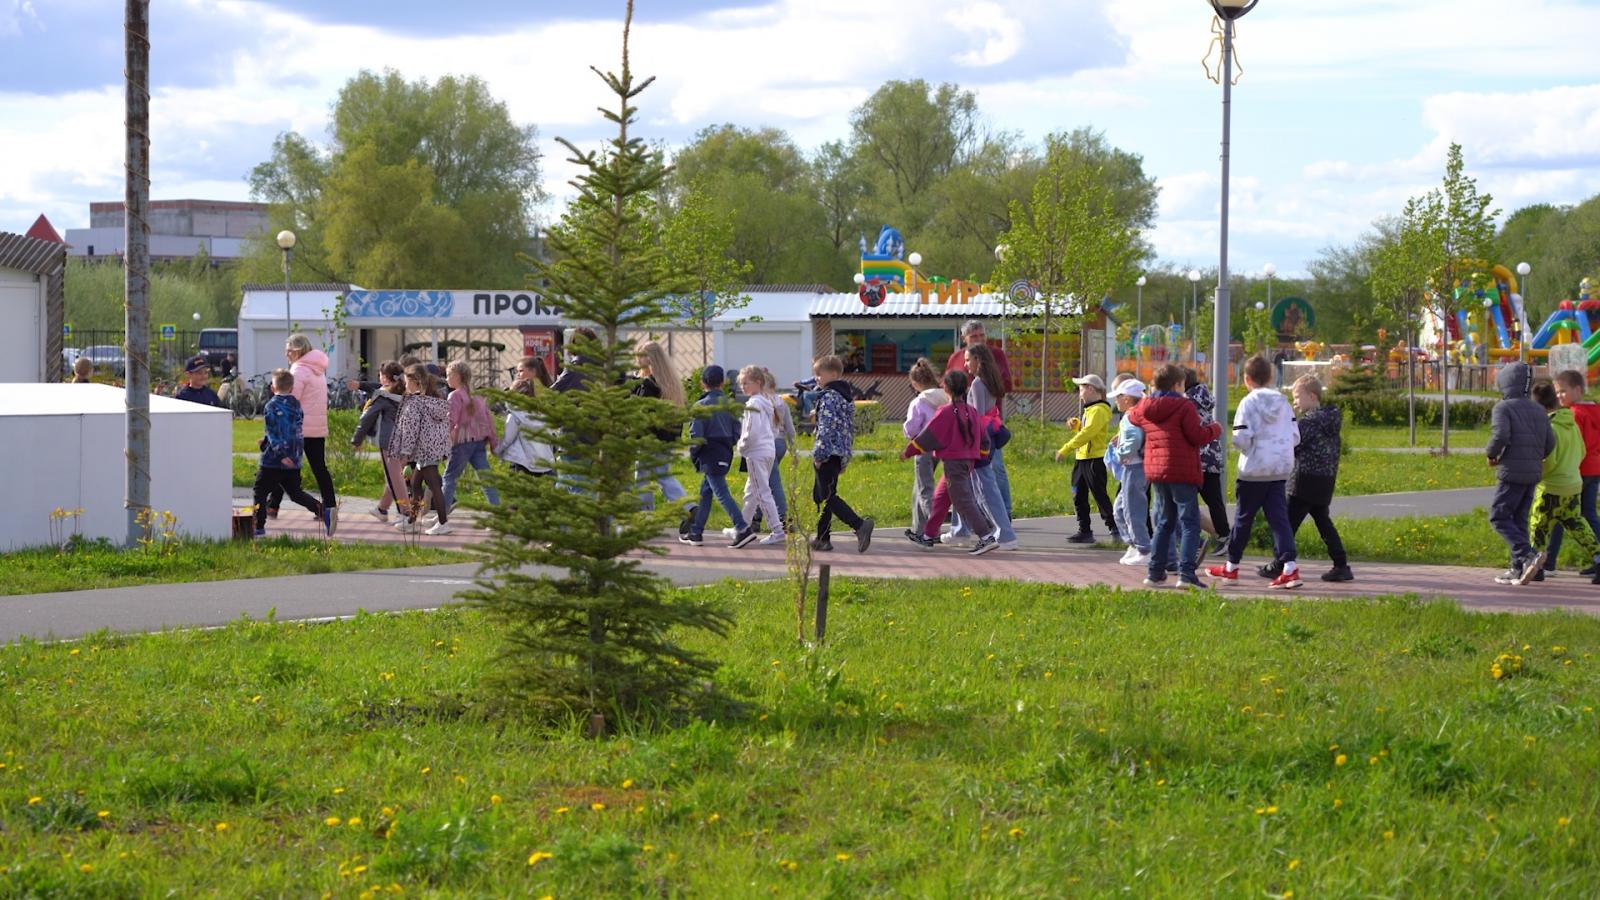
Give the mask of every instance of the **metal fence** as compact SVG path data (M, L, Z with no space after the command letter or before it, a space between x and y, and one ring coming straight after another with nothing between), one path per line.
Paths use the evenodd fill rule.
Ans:
M106 369L119 378L125 374L125 330L74 329L63 334L63 370L69 375L78 356L87 352L98 368ZM158 327L150 334L149 345L151 367L165 373L181 372L183 362L198 351L200 334L199 330L175 330L164 334Z

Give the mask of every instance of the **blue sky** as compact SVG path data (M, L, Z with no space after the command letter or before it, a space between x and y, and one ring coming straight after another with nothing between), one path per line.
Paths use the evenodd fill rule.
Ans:
M1235 91L1232 261L1235 269L1299 273L1322 246L1353 240L1371 221L1437 181L1449 141L1465 144L1469 170L1507 211L1532 202L1574 203L1600 191L1600 78L1591 39L1600 32L1600 0L1347 0L1336 5L1264 0L1239 28L1243 77ZM1220 91L1201 72L1212 23L1204 0L773 0L763 3L638 0L634 65L659 80L641 99L646 136L677 146L704 125L726 122L784 127L804 149L846 135L849 112L885 79L914 77L955 82L976 91L990 128L1021 131L1030 139L1087 124L1140 155L1162 186L1161 217L1151 238L1165 262L1216 265ZM247 198L244 176L284 129L322 138L329 104L341 83L359 69L393 67L411 78L471 73L484 77L518 119L539 126L549 189L560 199L569 172L551 138L597 139L605 130L592 108L604 98L587 64L613 65L621 4L556 0L339 0L162 0L154 5L154 197ZM121 198L121 5L103 0L0 0L0 229L21 230L43 211L62 229L86 225L88 202Z

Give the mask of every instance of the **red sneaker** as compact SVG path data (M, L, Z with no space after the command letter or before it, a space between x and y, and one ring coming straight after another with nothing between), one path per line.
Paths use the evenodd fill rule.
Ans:
M1234 581L1238 581L1238 569L1229 571L1225 565L1214 565L1206 568L1206 574L1211 577Z
M1301 587L1303 583L1300 577L1298 567L1295 571L1282 573L1271 581L1268 586L1269 589L1289 589Z

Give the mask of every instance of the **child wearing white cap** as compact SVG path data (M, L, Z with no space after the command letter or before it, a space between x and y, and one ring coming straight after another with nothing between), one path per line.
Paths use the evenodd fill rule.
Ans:
M1148 513L1147 483L1144 471L1144 431L1123 415L1117 433L1112 440L1107 454L1120 487L1113 505L1115 521L1120 532L1129 543L1127 551L1119 562L1124 565L1142 566L1147 564L1150 547L1150 536L1147 523ZM1141 403L1146 391L1145 385L1136 379L1121 380L1111 389L1110 398L1120 413L1125 413Z
M1073 379L1078 386L1083 416L1069 420L1068 426L1076 432L1058 451L1055 458L1058 462L1071 453L1075 459L1072 480L1075 508L1079 528L1077 533L1068 538L1069 543L1089 544L1095 542L1091 526L1090 497L1094 499L1113 542L1122 539L1114 520L1111 500L1107 492L1107 472L1103 457L1110 437L1111 409L1106 400L1106 388L1103 380L1097 373Z

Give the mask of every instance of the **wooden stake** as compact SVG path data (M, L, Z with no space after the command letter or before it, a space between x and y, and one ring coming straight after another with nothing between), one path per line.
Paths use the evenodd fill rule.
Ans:
M830 564L820 564L816 608L815 639L819 644L825 642L825 636L831 569Z

